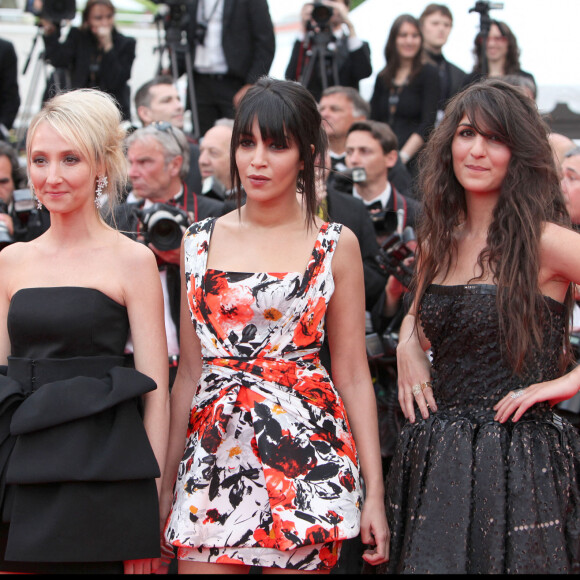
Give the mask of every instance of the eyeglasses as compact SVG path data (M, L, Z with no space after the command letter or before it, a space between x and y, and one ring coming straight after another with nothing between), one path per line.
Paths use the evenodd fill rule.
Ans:
M160 131L166 133L170 134L173 138L178 147L180 154L183 152L182 146L177 138L176 134L174 131L173 125L168 122L165 121L161 122L154 122L150 124L156 129Z

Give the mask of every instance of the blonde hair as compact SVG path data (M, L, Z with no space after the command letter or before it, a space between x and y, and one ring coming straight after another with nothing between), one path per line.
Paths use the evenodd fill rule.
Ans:
M121 125L121 114L113 97L97 89L79 89L57 95L48 101L30 123L27 134L26 149L28 168L31 162L31 144L40 123L47 123L82 153L92 167L95 186L97 177L106 176L108 184L105 191L110 209L120 202L127 183L127 166L124 149L124 139L126 132Z

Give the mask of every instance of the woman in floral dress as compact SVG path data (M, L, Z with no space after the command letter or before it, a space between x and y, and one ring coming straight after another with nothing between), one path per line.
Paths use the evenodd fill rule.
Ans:
M347 228L315 218L315 159L325 159L326 138L314 98L298 83L263 78L246 94L237 113L232 139L232 175L237 191L245 190L246 202L238 211L193 224L184 237L182 256L183 285L180 365L172 396L172 420L163 500L169 514L165 539L177 552L180 573L245 573L253 566L261 566L264 573L287 571L328 572L337 562L342 540L360 535L367 548L363 556L371 565L387 561L389 534L386 521L375 400L367 363L364 338L364 289L360 251L355 237ZM327 331L331 349L333 381L329 378L317 355ZM364 478L364 495L358 470Z

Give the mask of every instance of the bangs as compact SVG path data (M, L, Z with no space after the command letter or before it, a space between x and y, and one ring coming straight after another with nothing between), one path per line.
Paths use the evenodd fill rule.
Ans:
M507 129L507 119L502 115L493 114L491 111L497 111L497 107L493 106L485 107L481 102L481 98L479 98L477 103L473 102L469 102L465 103L464 114L468 117L470 125L480 134L486 138L495 137L500 139L506 145L511 148L512 144L512 140Z
M251 135L254 120L258 121L261 138L265 140L271 140L276 143L289 146L292 141L299 142L299 134L296 120L297 116L296 111L283 99L271 92L265 91L250 98L245 107L240 110L235 129L232 142L238 145L241 135Z

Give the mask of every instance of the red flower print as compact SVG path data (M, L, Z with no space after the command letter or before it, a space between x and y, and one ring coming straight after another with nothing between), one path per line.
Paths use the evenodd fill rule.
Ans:
M337 565L338 557L338 548L341 542L333 542L325 544L320 548L319 553L319 557L321 561L327 569L332 568Z
M350 492L354 490L356 486L356 483L353 474L349 471L345 472L347 473L341 472L339 475L339 480L342 486Z
M251 291L248 287L242 286L227 287L227 281L225 287L220 284L217 288L212 288L216 293L206 291L205 301L216 329L221 327L222 332L226 335L233 329L242 329L252 320L254 313L252 306L254 299Z
M305 535L305 544L319 544L327 542L333 539L330 531L317 524L307 529Z
M309 346L320 340L322 333L318 331L318 327L324 317L326 310L326 303L325 298L321 296L314 304L310 304L308 309L304 314L296 326L293 337L294 342L297 346L302 347Z

